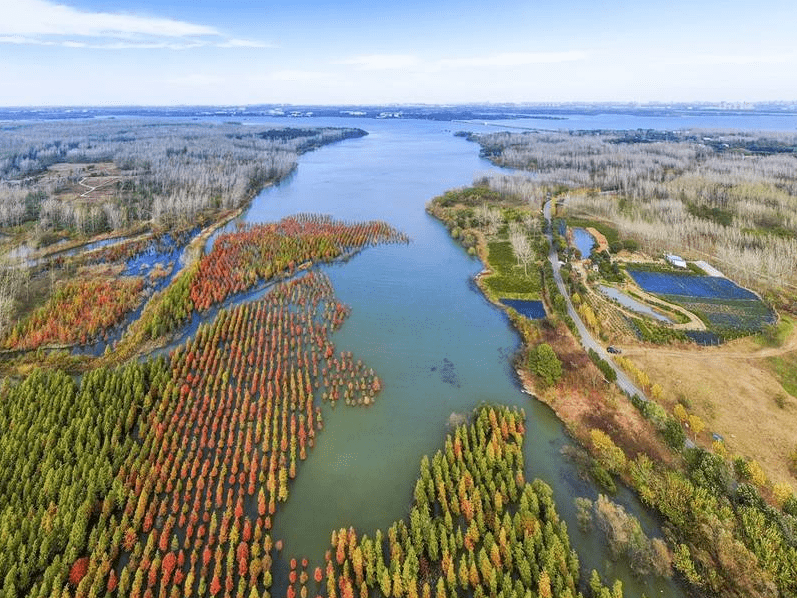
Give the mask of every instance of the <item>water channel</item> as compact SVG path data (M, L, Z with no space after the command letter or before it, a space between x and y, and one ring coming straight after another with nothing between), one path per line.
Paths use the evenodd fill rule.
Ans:
M524 407L527 417L525 448L527 480L540 477L553 487L559 513L565 518L582 563L582 578L594 567L607 578L621 577L629 596L682 596L681 590L669 580L635 580L624 563L613 563L599 532L585 534L578 530L573 499L578 496L597 497L597 490L580 478L574 465L560 451L569 442L559 421L550 410L521 391L510 363L520 341L504 314L485 300L471 280L483 266L451 240L444 226L423 211L426 201L450 188L468 184L491 165L478 157L478 146L452 134L451 123L420 121L364 121L340 119L308 119L307 126L365 126L368 137L349 140L304 155L294 176L260 194L243 217L248 222L263 222L302 212L327 213L344 220L384 219L410 236L411 244L368 248L348 262L326 267L339 298L353 308L351 316L334 338L337 350L351 351L379 374L385 386L373 408L325 408L325 427L293 483L290 499L277 513L272 537L284 540L283 560L303 554L320 564L332 530L352 525L361 533L371 533L407 515L422 454L431 455L442 446L451 413L467 413L483 401ZM660 537L655 522L627 491L614 498L640 517L647 532Z
M671 319L666 316L655 311L649 306L636 300L615 288L603 285L599 285L599 290L608 297L616 301L621 305L633 311L646 315L663 322L668 323L674 323Z

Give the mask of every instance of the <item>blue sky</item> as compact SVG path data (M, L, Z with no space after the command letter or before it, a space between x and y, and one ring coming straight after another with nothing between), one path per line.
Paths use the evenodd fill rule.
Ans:
M504 2L463 1L382 3L339 1L143 0L0 0L0 105L217 104L302 103L306 104L621 101L738 101L797 100L797 2L764 0L756 2L702 0L655 2L611 0L601 3L583 0Z

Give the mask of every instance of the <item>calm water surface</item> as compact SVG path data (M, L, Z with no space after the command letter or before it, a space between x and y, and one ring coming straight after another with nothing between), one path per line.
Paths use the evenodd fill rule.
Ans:
M655 311L649 306L642 303L636 300L615 288L599 284L599 288L602 293L612 299L616 300L619 304L636 312L644 314L666 323L673 323L671 319L666 316Z
M586 259L589 258L593 248L596 244L594 237L585 229L580 227L572 227L573 238L573 242L576 248L580 251L582 259Z
M613 565L598 534L583 534L577 529L573 499L577 496L596 497L596 492L559 452L567 440L561 425L549 409L521 392L510 364L519 344L519 338L502 312L487 302L470 280L482 267L451 240L444 226L423 211L426 201L452 187L466 185L491 166L478 157L478 146L453 136L452 123L417 121L367 121L352 119L307 119L306 125L364 126L370 133L367 137L345 141L302 156L298 170L289 180L260 194L243 218L252 222L272 221L297 212L327 213L346 220L384 219L413 238L411 244L369 248L348 262L326 268L340 299L352 307L352 314L334 338L337 350L350 350L378 373L385 385L374 407L325 407L325 426L313 451L299 469L289 499L275 517L274 539L284 539L283 561L300 554L320 563L329 544L330 530L353 525L360 533L371 533L407 515L422 454L432 454L442 446L450 414L468 412L483 401L524 407L528 419L525 446L527 479L542 478L553 487L559 511L566 519L586 576L591 568L622 578L629 595L682 596L680 590L668 582L640 582L632 579L624 565ZM641 510L632 495L622 492L618 500L637 512L650 533L656 524ZM277 572L276 583L286 572Z

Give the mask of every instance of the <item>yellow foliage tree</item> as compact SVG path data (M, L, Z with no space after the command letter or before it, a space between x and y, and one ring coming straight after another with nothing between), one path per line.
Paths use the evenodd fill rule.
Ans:
M782 506L793 494L793 490L790 484L783 482L774 485L773 490L773 494L776 501L779 506Z
M608 470L614 472L620 472L625 468L626 462L626 458L623 450L614 443L610 437L601 430L594 428L590 430L590 436L598 461Z
M552 598L553 594L552 593L550 576L544 568L540 575L538 585L538 596L541 598Z
M692 414L688 416L688 420L690 428L694 434L695 440L700 432L705 428L705 424L701 418L696 415Z
M727 449L724 443L720 440L715 440L712 444L712 451L717 455L723 458L723 459L727 459L728 455Z
M651 388L651 395L653 399L657 401L661 401L663 394L663 389L658 383L654 383Z
M650 381L649 377L647 373L634 366L634 372L635 378L637 382L641 387L646 388L650 386Z
M688 420L688 414L685 408L679 403L674 407L673 412L676 418L683 423Z
M765 486L767 481L766 475L762 467L756 460L751 460L748 464L751 480L756 486L761 487Z

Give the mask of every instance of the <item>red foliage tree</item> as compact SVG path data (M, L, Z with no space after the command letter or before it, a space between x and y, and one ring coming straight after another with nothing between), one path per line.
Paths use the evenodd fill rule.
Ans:
M173 552L168 552L164 557L161 566L162 578L162 582L164 586L168 585L177 562L177 558Z
M76 588L80 582L85 576L88 570L89 560L89 556L79 558L75 561L70 569L69 578L70 583Z
M107 585L107 593L111 593L115 591L118 585L118 578L115 571L111 569L108 580Z
M249 553L249 547L247 542L243 541L239 543L236 551L236 555L238 563L238 567L239 575L243 576L247 574L248 569Z
M215 596L221 589L221 583L218 575L214 573L209 589L212 596Z

